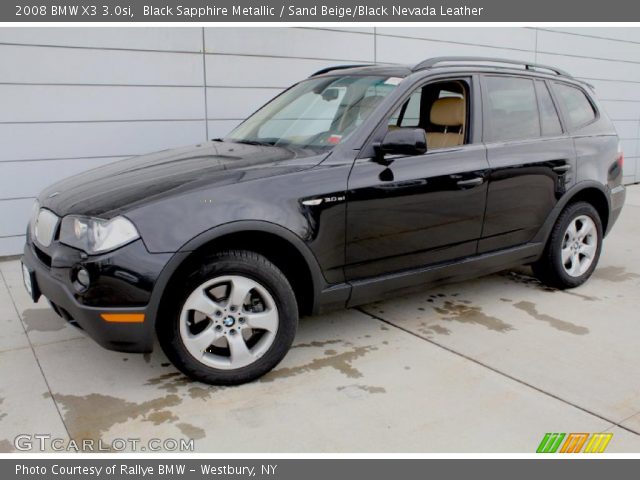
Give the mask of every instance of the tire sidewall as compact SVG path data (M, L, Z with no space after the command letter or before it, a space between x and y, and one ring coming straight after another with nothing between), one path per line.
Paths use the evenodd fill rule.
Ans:
M562 283L568 287L577 287L583 283L590 277L597 266L602 249L603 239L603 232L600 217L597 211L588 203L581 202L572 205L567 208L560 218L555 230L549 246L551 250L550 255L552 266ZM587 271L580 276L574 277L568 274L563 265L561 253L564 236L569 225L577 217L585 215L589 217L594 222L597 232L597 249L593 260Z
M290 348L296 333L298 321L298 312L296 300L290 285L282 273L264 257L246 252L230 252L230 254L221 254L204 261L202 266L187 276L182 286L176 294L169 310L163 318L158 330L158 335L162 348L175 366L184 373L193 378L210 383L231 385L247 382L267 373L280 362ZM197 288L204 283L215 278L229 275L237 275L246 277L257 282L265 288L272 297L278 310L279 321L277 333L273 343L265 353L252 364L233 370L215 369L200 362L189 353L184 344L180 332L181 312L188 296Z

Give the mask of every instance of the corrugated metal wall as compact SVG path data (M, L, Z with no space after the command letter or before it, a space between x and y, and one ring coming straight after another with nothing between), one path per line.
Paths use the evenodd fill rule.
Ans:
M46 185L71 174L129 156L200 141L225 134L244 117L293 82L322 67L338 63L413 63L433 55L483 55L536 61L561 67L594 84L624 143L626 183L639 181L640 131L640 28L555 28L551 29L511 28L227 28L0 28L0 256L16 254L21 250L25 226L34 197Z

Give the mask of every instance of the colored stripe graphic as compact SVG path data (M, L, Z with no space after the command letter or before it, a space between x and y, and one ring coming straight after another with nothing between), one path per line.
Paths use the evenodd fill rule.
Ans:
M567 438L562 447L559 453L580 453L583 446L589 437L589 433L570 433Z
M538 447L536 453L603 453L613 437L613 433L568 433L546 433L543 438ZM586 448L582 449L586 442ZM562 446L558 452L561 443ZM567 439L562 443L565 438Z
M546 433L538 447L535 453L555 453L560 445L566 434L564 433Z
M612 433L595 433L591 438L584 451L584 453L603 453L610 441L613 435Z

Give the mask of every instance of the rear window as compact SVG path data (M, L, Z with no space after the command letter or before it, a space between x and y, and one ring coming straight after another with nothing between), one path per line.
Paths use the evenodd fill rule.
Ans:
M572 129L576 129L594 121L596 117L596 113L590 101L581 89L561 83L554 83L553 87L566 113L569 126Z
M486 101L487 122L488 132L485 132L485 136L488 141L505 141L540 137L541 133L540 120L535 89L533 80L521 78L485 76L488 97Z

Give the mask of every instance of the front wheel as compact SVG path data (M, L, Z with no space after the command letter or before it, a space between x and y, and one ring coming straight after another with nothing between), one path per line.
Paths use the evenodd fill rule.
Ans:
M253 252L243 251L229 251L219 253L207 259L202 266L188 275L181 292L176 296L172 309L159 320L158 335L162 348L175 366L184 373L197 380L210 384L229 385L244 383L262 376L278 364L286 354L294 338L298 321L297 303L293 291L286 278L279 269L264 257Z
M596 267L601 252L603 235L602 226L599 214L591 204L584 202L576 202L568 206L560 215L553 229L544 253L540 260L532 265L534 273L542 282L549 286L560 289L573 288L583 284L591 275Z

